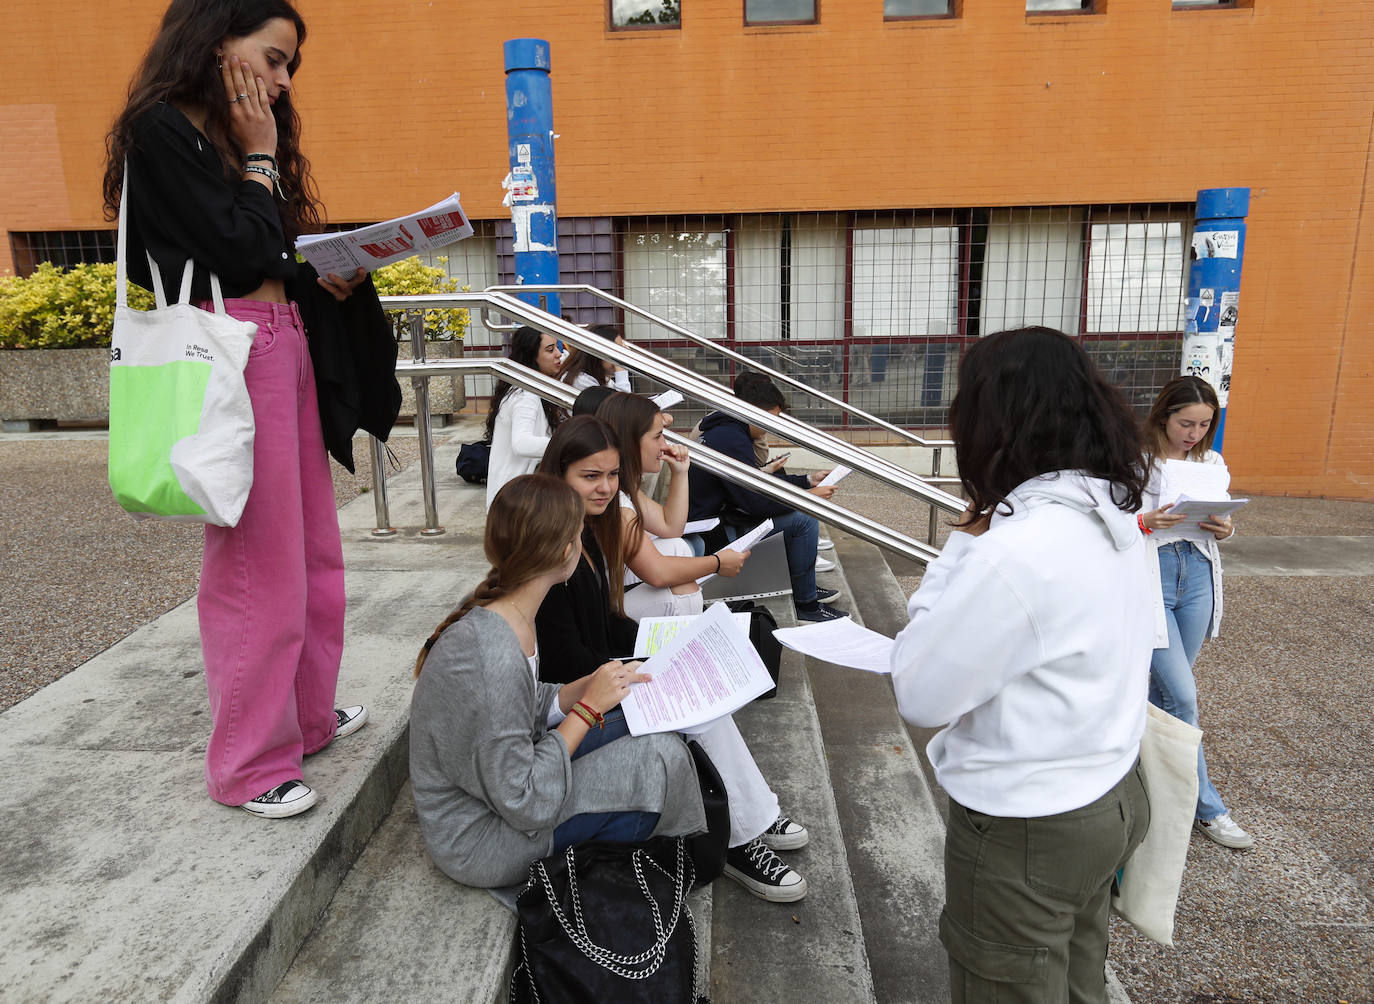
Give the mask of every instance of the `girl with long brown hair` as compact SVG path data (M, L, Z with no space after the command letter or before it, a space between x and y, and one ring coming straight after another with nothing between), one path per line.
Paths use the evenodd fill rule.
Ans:
M1210 384L1197 376L1180 376L1165 384L1144 422L1145 458L1150 477L1137 523L1154 553L1162 600L1162 610L1168 645L1155 649L1151 663L1149 700L1159 708L1192 725L1199 724L1198 692L1193 667L1205 638L1218 636L1222 613L1222 574L1218 543L1235 534L1231 516L1213 517L1197 525L1210 535L1204 540L1165 538L1185 518L1166 511L1177 499L1164 497L1164 466L1169 460L1224 466L1222 455L1211 449L1220 402ZM1198 746L1198 799L1195 811L1196 827L1206 836L1225 847L1244 850L1254 845L1253 837L1234 821L1209 775L1203 748Z
M470 597L436 628L419 655L411 709L410 770L422 834L436 864L455 880L479 887L507 886L524 878L531 862L588 839L636 842L654 835L686 835L704 830L705 820L693 760L677 734L630 736L618 706L632 685L650 678L613 659L565 686L539 681L541 662L560 660L559 650L540 652L533 619L549 589L569 577L579 560L584 506L575 492L560 480L537 474L517 477L499 491L488 514L483 547L492 567Z
M399 406L394 342L366 274L319 277L295 258L291 239L322 221L292 95L306 26L288 0L173 0L131 84L129 98L109 134L103 193L108 214L124 213L128 232L128 272L135 282L150 286L154 269L169 284L192 268L191 298L205 308L217 275L229 315L258 325L244 375L255 419L254 480L243 514L236 527L207 526L198 607L212 724L204 771L212 798L265 817L287 817L311 808L318 796L302 779L302 757L363 726L367 712L360 706L335 709L334 698L343 645L344 591L342 551L326 444L351 469L351 439L359 425L386 439ZM307 321L319 337L306 341Z

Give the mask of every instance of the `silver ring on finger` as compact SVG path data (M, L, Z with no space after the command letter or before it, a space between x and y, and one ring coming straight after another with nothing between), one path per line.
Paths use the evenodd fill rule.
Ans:
M245 100L250 96L246 93L238 93L236 100Z

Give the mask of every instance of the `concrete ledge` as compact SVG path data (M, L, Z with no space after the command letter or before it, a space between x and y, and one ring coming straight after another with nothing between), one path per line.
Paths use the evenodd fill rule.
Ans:
M0 998L7 1000L263 1000L276 984L405 781L411 662L420 642L478 579L484 567L477 529L483 521L480 490L455 487L442 493L447 536L417 543L412 529L387 542L368 538L373 501L366 495L341 511L348 571L348 622L338 699L369 706L369 726L306 760L305 777L323 796L320 806L297 818L268 822L207 799L202 775L208 716L194 604L185 602L0 717L0 823L9 844L0 869L0 927L6 931L6 950L0 958ZM418 528L423 518L415 474L407 472L391 482L394 525ZM439 451L438 469L452 479L453 449Z

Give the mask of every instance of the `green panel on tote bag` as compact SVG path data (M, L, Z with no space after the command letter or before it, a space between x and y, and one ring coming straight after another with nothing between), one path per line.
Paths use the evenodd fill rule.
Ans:
M128 511L170 516L203 515L205 511L184 492L169 461L173 444L198 431L204 399L212 368L209 362L186 360L155 366L111 366L110 392L109 483L118 503Z

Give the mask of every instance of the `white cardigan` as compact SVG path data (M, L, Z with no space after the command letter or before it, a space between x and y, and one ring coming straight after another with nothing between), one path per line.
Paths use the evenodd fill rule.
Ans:
M1223 611L1222 566L1217 539L1209 537L1205 542L1190 541L1209 562L1212 576L1213 610L1206 638L1218 638ZM1159 540L1157 533L1146 536L1155 560L1151 562L1157 591L1156 610L1156 634L1158 647L1168 647L1168 635L1162 596L1162 585L1157 550L1170 542ZM1157 458L1151 468L1149 481L1143 496L1142 512L1150 512L1176 500L1170 499L1161 501L1163 474L1162 463ZM1224 466L1224 460L1218 452L1210 450L1197 462Z
M939 781L953 799L970 809L1004 817L1045 816L1085 806L1111 789L1134 764L1144 730L1150 660L1154 641L1149 550L1142 541L1134 515L1123 512L1110 500L1108 484L1073 471L1028 480L1011 494L1012 516L995 515L981 537L954 531L939 558L930 564L908 607L910 623L896 638L892 659L893 682L901 715L918 726L948 725L930 743L927 750Z
M514 386L501 401L493 431L485 504L488 510L497 493L510 480L535 471L551 438L551 430L542 405L542 398Z

